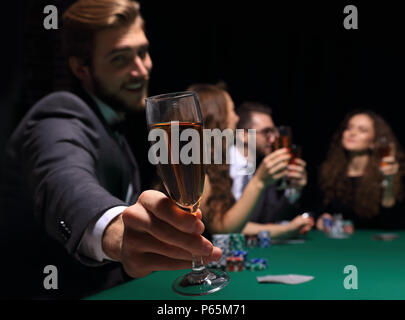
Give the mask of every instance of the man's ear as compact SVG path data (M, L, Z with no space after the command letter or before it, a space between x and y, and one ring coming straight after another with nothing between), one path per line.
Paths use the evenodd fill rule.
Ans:
M69 57L69 65L71 70L76 77L83 82L88 82L90 79L90 73L89 66L85 64L82 58L81 58L73 56Z

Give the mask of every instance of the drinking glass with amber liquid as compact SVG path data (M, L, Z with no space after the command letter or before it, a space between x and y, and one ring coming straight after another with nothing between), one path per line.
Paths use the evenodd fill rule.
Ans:
M205 173L203 147L203 119L197 95L194 91L181 92L165 94L146 98L146 114L149 131L149 139L153 136L162 138L152 142L151 148L160 147L159 158L155 163L168 195L177 206L188 214L196 214L199 207L204 186ZM221 270L213 270L205 268L202 257L193 256L192 271L176 279L172 287L174 291L180 294L191 296L198 296L208 294L221 289L230 281L227 273ZM190 151L196 153L190 157Z
M377 155L380 159L380 167L384 167L388 164L386 163L382 160L383 158L391 155L391 144L387 137L386 136L382 136L377 139L376 148ZM388 179L384 177L382 182L382 186L385 187L388 185Z
M286 148L291 149L292 136L292 132L291 127L287 126L279 126L277 129L278 133L274 142L273 143L274 150L277 150L282 148ZM283 177L277 187L278 190L285 189L288 187L287 181L286 177Z
M291 145L290 151L291 157L289 164L294 164L296 163L296 159L302 159L302 146L295 144L291 144Z

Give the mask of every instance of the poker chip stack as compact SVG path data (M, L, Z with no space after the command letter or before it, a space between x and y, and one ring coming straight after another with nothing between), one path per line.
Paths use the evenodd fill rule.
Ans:
M344 235L343 222L342 214L334 214L332 226L330 232L331 237L335 237L338 238L343 236Z
M240 250L245 251L245 237L243 234L237 233L231 233L230 235L229 233L230 241L230 250Z
M270 233L267 231L262 231L257 235L245 236L239 233L223 234L214 234L212 237L212 242L214 246L218 247L222 250L223 254L220 260L208 263L208 267L213 268L221 268L231 272L240 271L247 269L253 271L263 270L267 268L267 260L262 258L251 259L250 261L247 260L248 252L245 247L256 247L257 245L262 248L270 247Z
M267 264L267 260L263 258L253 258L255 259L251 259L250 262L246 262L245 264L245 268L248 270L253 271L258 271L267 269L268 265Z
M246 247L249 248L254 248L258 246L258 240L256 235L246 235L245 237Z
M227 257L226 260L226 270L231 272L242 271L243 271L244 267L244 261L242 257Z
M219 247L222 251L222 256L218 261L210 262L207 267L216 268L225 268L227 264L227 257L231 256L230 243L230 235L228 234L214 234L212 237L212 242L214 246Z
M259 247L261 248L265 248L270 247L271 241L269 240L271 240L269 231L260 231L258 234L257 239L258 237Z
M325 233L328 234L331 232L332 226L332 220L328 217L324 217L323 220L323 228Z
M245 262L247 259L248 251L242 250L234 250L231 252L231 256L234 257L241 257Z
M354 233L354 229L353 222L350 220L344 220L343 223L343 229L345 234L352 234Z

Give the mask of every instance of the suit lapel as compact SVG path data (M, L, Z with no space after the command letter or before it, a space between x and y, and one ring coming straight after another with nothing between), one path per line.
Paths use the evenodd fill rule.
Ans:
M127 160L129 166L130 178L124 173L125 177L123 178L124 183L123 190L128 190L129 183L131 182L132 186L132 195L130 199L130 205L136 202L139 196L141 183L140 178L139 168L135 158L127 141L125 137L125 130L120 131L122 132L114 131L103 116L99 108L94 100L80 87L75 90L75 94L82 98L96 115L102 123L104 127L111 137L116 141L120 148L123 152ZM126 191L122 198L125 202L126 195ZM124 172L127 170L122 170Z

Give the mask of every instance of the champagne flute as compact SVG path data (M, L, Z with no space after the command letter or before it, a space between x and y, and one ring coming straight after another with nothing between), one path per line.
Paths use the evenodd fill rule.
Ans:
M146 114L150 137L152 132L157 133L164 133L163 143L159 139L159 145L165 147L160 150L160 161L156 162L159 174L170 197L178 207L190 214L195 214L199 207L204 185L205 171L203 160L203 119L196 92L188 91L160 95L146 98ZM174 291L180 294L191 296L198 296L208 294L221 289L230 281L227 273L221 270L213 270L205 268L202 257L193 256L192 265L192 271L176 279L172 287ZM198 157L190 161L189 152L183 152L183 148L197 153Z
M291 164L295 164L296 163L296 159L302 159L302 146L295 144L291 144L291 158L289 163Z
M291 144L290 152L291 156L289 163L290 164L296 164L296 159L302 159L302 146L300 145L295 144ZM288 187L287 185L287 190L290 194L295 193L296 193L296 189L294 185L288 179L287 181Z
M380 163L380 167L383 167L387 165L384 161L382 161L383 158L389 156L391 153L391 144L386 136L382 136L377 139L377 144L376 149L378 157L381 159ZM386 177L384 177L382 182L382 186L385 188L388 184L388 181Z
M282 125L284 126L280 126L276 129L278 130L278 134L273 144L274 146L274 150L280 149L282 148L286 148L290 149L291 145L292 136L292 132L291 127ZM284 176L281 181L277 188L279 190L286 189L288 186L286 177Z

